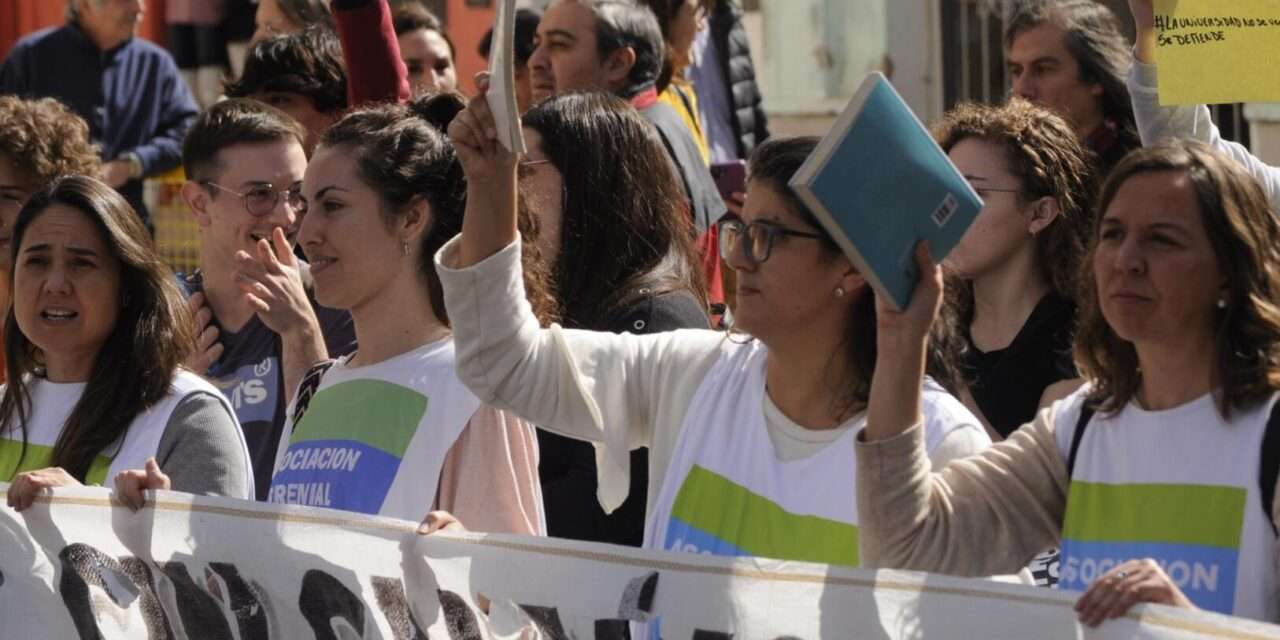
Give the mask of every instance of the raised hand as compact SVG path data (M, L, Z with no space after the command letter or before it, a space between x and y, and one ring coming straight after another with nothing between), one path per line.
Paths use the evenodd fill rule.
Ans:
M496 122L485 98L489 85L487 73L476 75L476 82L479 92L453 120L449 126L448 135L456 150L468 182L467 201L462 232L454 268L469 267L507 247L517 239L517 181L516 168L518 157L501 145L497 138Z
M943 281L941 270L934 262L925 243L920 241L916 248L915 257L920 279L906 308L900 311L892 309L881 295L876 298L877 326L877 359L871 387L867 424L863 437L872 441L894 437L921 421L921 391L925 370L925 353L931 326L939 311L942 299Z
M477 95L470 99L466 108L453 119L447 131L470 184L505 178L508 173L512 173L518 158L499 143L497 132L497 125L486 98L489 82L488 74L483 72L476 75Z

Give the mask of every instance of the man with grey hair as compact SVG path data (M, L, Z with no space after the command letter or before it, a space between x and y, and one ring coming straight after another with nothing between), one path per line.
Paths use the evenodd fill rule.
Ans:
M53 97L64 103L89 123L91 141L98 146L104 162L100 178L120 191L150 227L150 220L142 198L142 178L179 166L182 139L199 110L171 55L161 47L135 37L144 9L144 0L68 0L66 25L40 31L20 40L0 67L0 94L13 94L25 98Z
M1012 93L1056 112L1073 125L1081 141L1094 152L1099 162L1098 175L1103 178L1124 155L1140 146L1125 80L1130 64L1129 42L1120 31L1118 19L1105 5L1094 0L1019 0L1014 5L1004 33L1004 43Z

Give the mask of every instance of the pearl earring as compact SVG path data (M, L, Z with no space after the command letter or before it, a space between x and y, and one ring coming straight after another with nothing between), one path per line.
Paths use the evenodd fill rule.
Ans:
M837 298L841 298L846 294L845 290L841 287L837 287L834 292L834 293Z
M1218 309L1226 309L1228 304L1227 300L1225 296L1222 296L1216 301L1216 305Z

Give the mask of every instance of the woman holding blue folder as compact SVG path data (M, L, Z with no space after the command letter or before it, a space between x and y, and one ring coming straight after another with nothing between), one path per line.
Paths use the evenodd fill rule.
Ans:
M1044 547L1062 544L1060 588L1085 591L1075 607L1087 625L1122 616L1137 602L1156 602L1272 621L1278 620L1275 497L1280 465L1280 313L1280 226L1259 186L1239 165L1200 143L1181 141L1132 152L1115 168L1103 188L1081 296L1082 314L1074 355L1088 383L985 452L932 473L919 412L926 343L941 294L941 275L921 251L922 281L906 311L878 310L880 361L874 374L867 427L858 438L858 509L864 525L863 550L878 566L982 576L1016 569Z
M493 135L494 124L482 94L449 127L468 177L469 195L462 233L436 255L449 313L455 320L459 376L482 400L507 408L544 428L598 444L601 505L610 511L626 497L629 449L650 446L650 479L645 545L649 548L739 556L761 556L858 566L860 562L854 486L853 435L863 422L875 357L875 322L870 288L785 184L818 142L813 138L775 139L754 154L744 213L720 222L721 252L738 274L737 330L751 334L693 330L638 336L540 327L523 300L516 216L516 156L501 148ZM935 383L923 383L931 455L939 463L982 450L990 442L975 418ZM438 515L434 527L449 522ZM655 134L647 144L661 145Z

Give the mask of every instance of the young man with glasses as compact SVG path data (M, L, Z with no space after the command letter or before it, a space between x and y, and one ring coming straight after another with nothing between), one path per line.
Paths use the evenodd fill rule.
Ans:
M304 152L305 130L285 113L255 101L235 98L213 106L199 117L184 142L183 159L189 178L181 193L195 217L200 234L199 270L183 277L197 326L198 348L188 366L212 380L229 399L243 428L252 459L259 499L263 499L270 481L286 408L305 372L317 362L354 351L354 329L348 313L317 306L304 284L308 272L292 253L293 238L306 208L299 191L308 160Z

